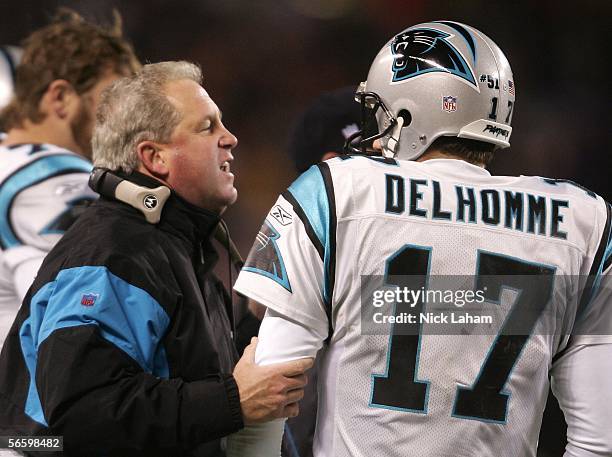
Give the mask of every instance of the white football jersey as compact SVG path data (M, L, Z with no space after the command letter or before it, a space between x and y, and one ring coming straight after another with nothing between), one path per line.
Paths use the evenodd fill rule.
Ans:
M83 205L98 197L87 185L92 166L88 160L77 154L50 144L23 144L0 148L0 348L13 322L15 315L45 256L75 219Z
M319 388L320 395L314 455L328 457L417 455L443 457L535 456L539 429L549 386L549 373L561 380L556 393L564 410L585 408L569 392L599 395L594 385L572 385L574 348L587 344L600 344L611 354L612 303L607 272L612 261L610 207L601 197L571 182L533 177L492 176L484 169L459 160L440 159L416 162L346 155L312 167L282 194L266 218L234 288L328 342L319 356L324 357ZM426 291L437 277L464 275L472 280L470 288L481 289L485 305L499 309L495 321L465 332L460 322L452 332L427 331L429 320L419 321L411 334L399 334L399 325L387 320L381 332L365 331L364 324L378 311L361 298L363 280L374 275L392 287L397 274L418 279L412 288ZM322 344L291 342L291 333L261 331L258 358L267 362L315 355ZM570 423L569 442L601 452L601 436L591 440L587 430L575 433ZM416 308L403 306L402 310L427 315L429 305L422 300ZM537 275L537 282L517 283L512 276ZM394 302L386 313L398 317L400 306ZM603 371L603 378L612 386L612 373ZM456 316L463 316L468 308L456 308ZM601 412L612 420L609 404ZM600 403L612 400L610 395L594 400ZM573 420L585 420L582 410Z

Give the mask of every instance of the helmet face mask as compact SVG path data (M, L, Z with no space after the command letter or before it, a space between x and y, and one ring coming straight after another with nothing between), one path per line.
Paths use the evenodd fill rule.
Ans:
M387 137L397 124L397 120L376 93L363 91L363 82L356 93L355 100L361 104L361 128L356 132L347 138L344 149L346 153L367 154L373 155L377 153L373 145L374 141L378 139ZM379 116L381 119L380 123L378 120ZM380 109L381 113L377 113Z
M455 22L441 21L413 26L396 35L382 48L371 65L367 81L361 84L356 94L356 100L362 104L362 129L346 142L347 151L363 153L372 148L372 142L378 138L383 149L383 155L412 161L421 156L433 141L440 136L451 136L489 142L500 148L509 147L510 127L515 97L515 87L509 63L495 43L476 29ZM368 124L375 117L379 134L367 136Z

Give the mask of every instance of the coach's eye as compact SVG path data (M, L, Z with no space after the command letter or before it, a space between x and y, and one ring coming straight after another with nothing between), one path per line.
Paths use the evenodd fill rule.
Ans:
M201 131L206 131L210 129L212 125L212 122L209 120L205 120L201 125Z

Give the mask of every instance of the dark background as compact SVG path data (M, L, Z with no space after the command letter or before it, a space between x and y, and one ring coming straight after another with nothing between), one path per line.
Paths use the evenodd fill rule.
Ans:
M59 5L70 6L89 19L110 23L113 6L123 15L125 35L131 40L142 62L185 59L201 64L207 89L224 113L224 123L240 138L233 167L239 192L239 201L225 216L241 251L246 255L264 216L279 194L296 176L286 153L287 139L296 116L321 92L365 80L371 59L389 38L406 27L429 20L449 19L464 22L488 34L505 52L513 68L517 99L513 121L512 149L499 153L490 170L495 174L521 174L573 179L610 200L612 196L609 161L610 147L610 29L611 3L605 0L564 2L550 0L528 1L314 0L161 0L104 2L97 0L75 1L0 1L0 44L16 44L34 29L46 23Z
M240 200L225 214L230 228L243 255L247 253L265 215L278 195L296 176L286 152L287 139L296 116L321 92L365 80L371 59L389 38L408 26L431 20L453 20L472 25L491 37L503 49L513 68L517 101L513 118L512 148L499 153L490 170L495 174L523 174L572 179L592 189L608 200L612 199L610 152L610 23L612 3L606 0L557 1L411 0L200 0L80 1L0 1L0 44L17 44L35 28L45 24L59 5L72 7L89 19L110 23L113 6L123 15L125 33L143 62L185 59L201 64L206 88L223 111L225 123L240 140L233 166ZM563 442L562 434L550 425L552 442Z

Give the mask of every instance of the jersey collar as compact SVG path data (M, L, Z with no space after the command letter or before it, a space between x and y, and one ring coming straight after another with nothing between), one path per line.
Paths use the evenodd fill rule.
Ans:
M484 168L459 159L446 159L441 158L437 159L431 159L421 162L417 162L427 169L444 172L445 175L455 176L459 178L474 177L491 177L490 172Z

